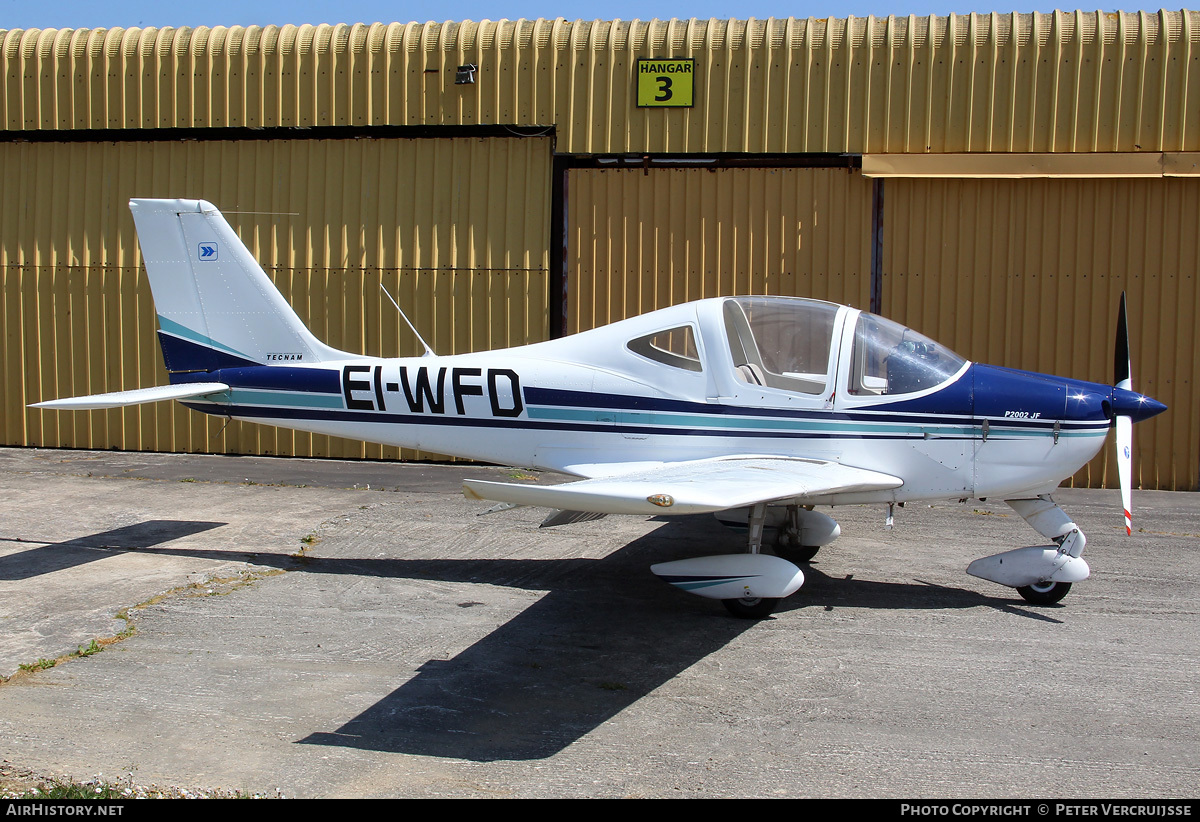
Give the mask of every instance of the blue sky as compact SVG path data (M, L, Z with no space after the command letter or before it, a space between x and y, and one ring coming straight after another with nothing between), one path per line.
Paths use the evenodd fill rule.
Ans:
M0 0L0 28L69 28L152 26L250 25L352 22L405 22L409 21L557 17L572 19L648 19L656 17L738 18L855 16L918 15L998 11L1051 11L1057 6L1044 0L999 0L991 6L976 0L848 0L836 3L807 0L694 0L690 2L666 2L662 0L613 0L603 3L588 3L577 0L449 0L412 4L374 0L345 0L341 2L317 2L313 0L206 0L202 2L167 2L160 0L49 0Z

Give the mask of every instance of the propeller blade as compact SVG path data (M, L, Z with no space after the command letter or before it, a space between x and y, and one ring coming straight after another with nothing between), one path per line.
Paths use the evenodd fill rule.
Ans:
M1131 535L1131 473L1132 439L1132 421L1130 417L1122 415L1115 418L1117 462L1122 502L1127 535Z
M1115 387L1132 390L1131 364L1126 303L1126 295L1123 290L1121 297L1114 353L1114 383Z
M1114 418L1116 435L1117 463L1123 510L1127 534L1131 536L1131 474L1132 452L1132 418L1126 415L1119 415ZM1124 290L1121 297L1114 351L1114 383L1116 388L1128 390L1132 390L1131 360L1128 327L1126 296Z

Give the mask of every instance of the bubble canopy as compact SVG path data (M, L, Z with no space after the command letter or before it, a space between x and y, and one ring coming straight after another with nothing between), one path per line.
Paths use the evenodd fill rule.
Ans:
M873 314L815 300L772 297L739 297L726 300L723 309L726 336L737 374L742 382L810 395L824 395L833 382L839 358L849 370L847 389L853 395L865 397L917 393L948 383L967 363L950 349L901 324ZM855 323L848 356L837 357L844 322Z

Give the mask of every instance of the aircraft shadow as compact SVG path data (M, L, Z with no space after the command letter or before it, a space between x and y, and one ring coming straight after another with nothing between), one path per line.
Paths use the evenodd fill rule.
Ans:
M296 572L472 582L549 591L538 602L449 660L432 659L387 696L336 728L308 735L298 743L481 761L542 759L552 756L758 623L728 617L717 603L672 590L647 570L653 562L732 550L737 540L701 518L669 519L663 526L601 559L526 560L346 559L162 548L139 549L146 552L247 560ZM805 567L809 581L801 593L785 601L783 609L853 607L904 609L1008 607L1009 603L964 590L921 583L874 582L831 578L814 566Z
M452 658L427 660L416 672L397 672L408 680L371 707L338 726L297 740L300 744L337 746L476 761L543 759L549 758L756 624L730 618L720 605L671 590L650 573L647 566L664 557L664 532L676 529L671 524L600 559L368 559L305 557L166 547L142 549L146 553L177 554L216 559L245 559L256 564L304 573L470 582L548 592L538 601ZM687 554L688 547L670 549L672 553Z
M799 593L783 601L775 613L821 606L828 611L840 607L870 608L893 610L920 609L957 609L989 607L1032 619L1060 624L1061 620L1054 619L1041 611L1060 609L1062 605L1042 606L1033 611L1013 594L1003 597L990 596L973 591L918 580L913 583L882 582L829 576L821 571L818 558L813 564L801 565L805 575L805 584Z
M113 551L121 552L143 549L216 528L226 524L221 522L162 520L150 520L57 543L38 543L38 547L0 557L0 580L12 581L28 579L57 571L80 566L111 556Z

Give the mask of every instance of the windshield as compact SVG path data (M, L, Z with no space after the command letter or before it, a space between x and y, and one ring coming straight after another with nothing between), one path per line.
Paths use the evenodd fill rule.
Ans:
M966 361L951 350L911 329L873 314L861 313L855 329L848 391L854 395L874 395L914 393L943 384L960 371Z

